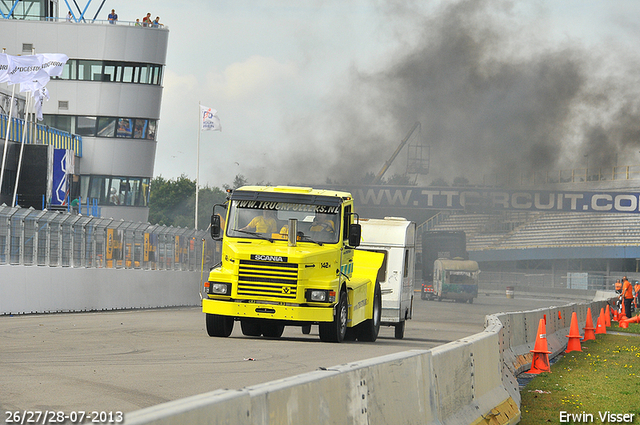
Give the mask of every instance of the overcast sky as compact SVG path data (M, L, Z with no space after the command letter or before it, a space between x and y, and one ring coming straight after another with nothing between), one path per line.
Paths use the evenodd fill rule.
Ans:
M441 1L327 0L184 0L107 0L100 15L103 20L113 7L122 21L134 21L149 12L170 28L170 33L154 175L172 178L183 174L195 179L198 102L218 110L223 132L201 132L200 182L214 186L231 183L240 172L252 183L324 183L328 178L341 182L355 181L367 172L377 173L416 121L422 124L409 143L430 145L430 174L419 181L464 176L473 182L505 166L532 169L583 166L587 154L591 164L613 165L614 154L620 154L619 163L639 163L640 131L636 123L640 108L632 94L637 94L640 2L633 0L545 0L522 2L495 0ZM407 150L400 154L389 173L404 173L407 165ZM67 14L62 2L60 15Z

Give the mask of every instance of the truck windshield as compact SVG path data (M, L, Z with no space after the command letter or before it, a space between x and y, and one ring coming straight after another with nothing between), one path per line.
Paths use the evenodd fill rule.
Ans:
M338 243L340 234L340 206L332 206L277 202L269 202L238 200L232 200L227 222L226 235L230 237L238 237L254 239L287 240L289 219L298 219L297 230L297 241L304 242Z

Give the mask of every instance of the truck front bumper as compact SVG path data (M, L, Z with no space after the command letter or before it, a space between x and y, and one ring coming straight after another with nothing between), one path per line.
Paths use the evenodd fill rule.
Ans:
M298 322L331 322L334 318L333 306L319 307L279 305L253 302L249 303L244 302L228 301L209 299L202 299L202 309L204 313L235 317L240 319L245 318L256 318Z

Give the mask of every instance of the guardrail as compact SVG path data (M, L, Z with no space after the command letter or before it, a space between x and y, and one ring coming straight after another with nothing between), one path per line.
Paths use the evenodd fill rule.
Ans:
M582 304L573 304L524 312L508 313L486 316L484 332L428 350L410 351L347 364L238 390L220 390L167 403L126 414L124 423L128 425L161 425L185 424L196 425L213 423L266 425L279 423L314 424L322 423L377 424L381 423L416 424L477 424L481 423L516 424L520 419L520 396L516 375L529 368L540 319L545 318L548 344L553 356L564 350L571 313L575 311L580 322L584 323L588 306L596 313L606 305L608 295L600 293L593 302Z
M167 25L161 23L156 26L153 23L149 24L144 24L140 21L128 21L118 20L114 23L108 20L92 18L79 15L77 16L72 16L70 20L65 17L49 17L45 18L46 21L63 23L68 24L89 24L112 25L137 26L145 28L156 29L169 29Z

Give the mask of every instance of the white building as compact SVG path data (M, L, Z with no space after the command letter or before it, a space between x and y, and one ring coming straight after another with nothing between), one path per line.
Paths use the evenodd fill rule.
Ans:
M36 0L20 0L9 17L13 1L0 5L0 39L7 54L15 55L37 53L64 53L70 58L62 76L51 80L48 84L50 99L43 107L45 123L50 126L82 136L82 156L76 159L70 198L81 197L82 202L97 200L104 217L146 222L148 218L149 183L153 175L162 93L162 84L169 32L167 27L158 28L138 26L133 22L118 21L115 25L87 18L78 22L49 17L58 15L58 1ZM76 20L81 12L75 12Z

